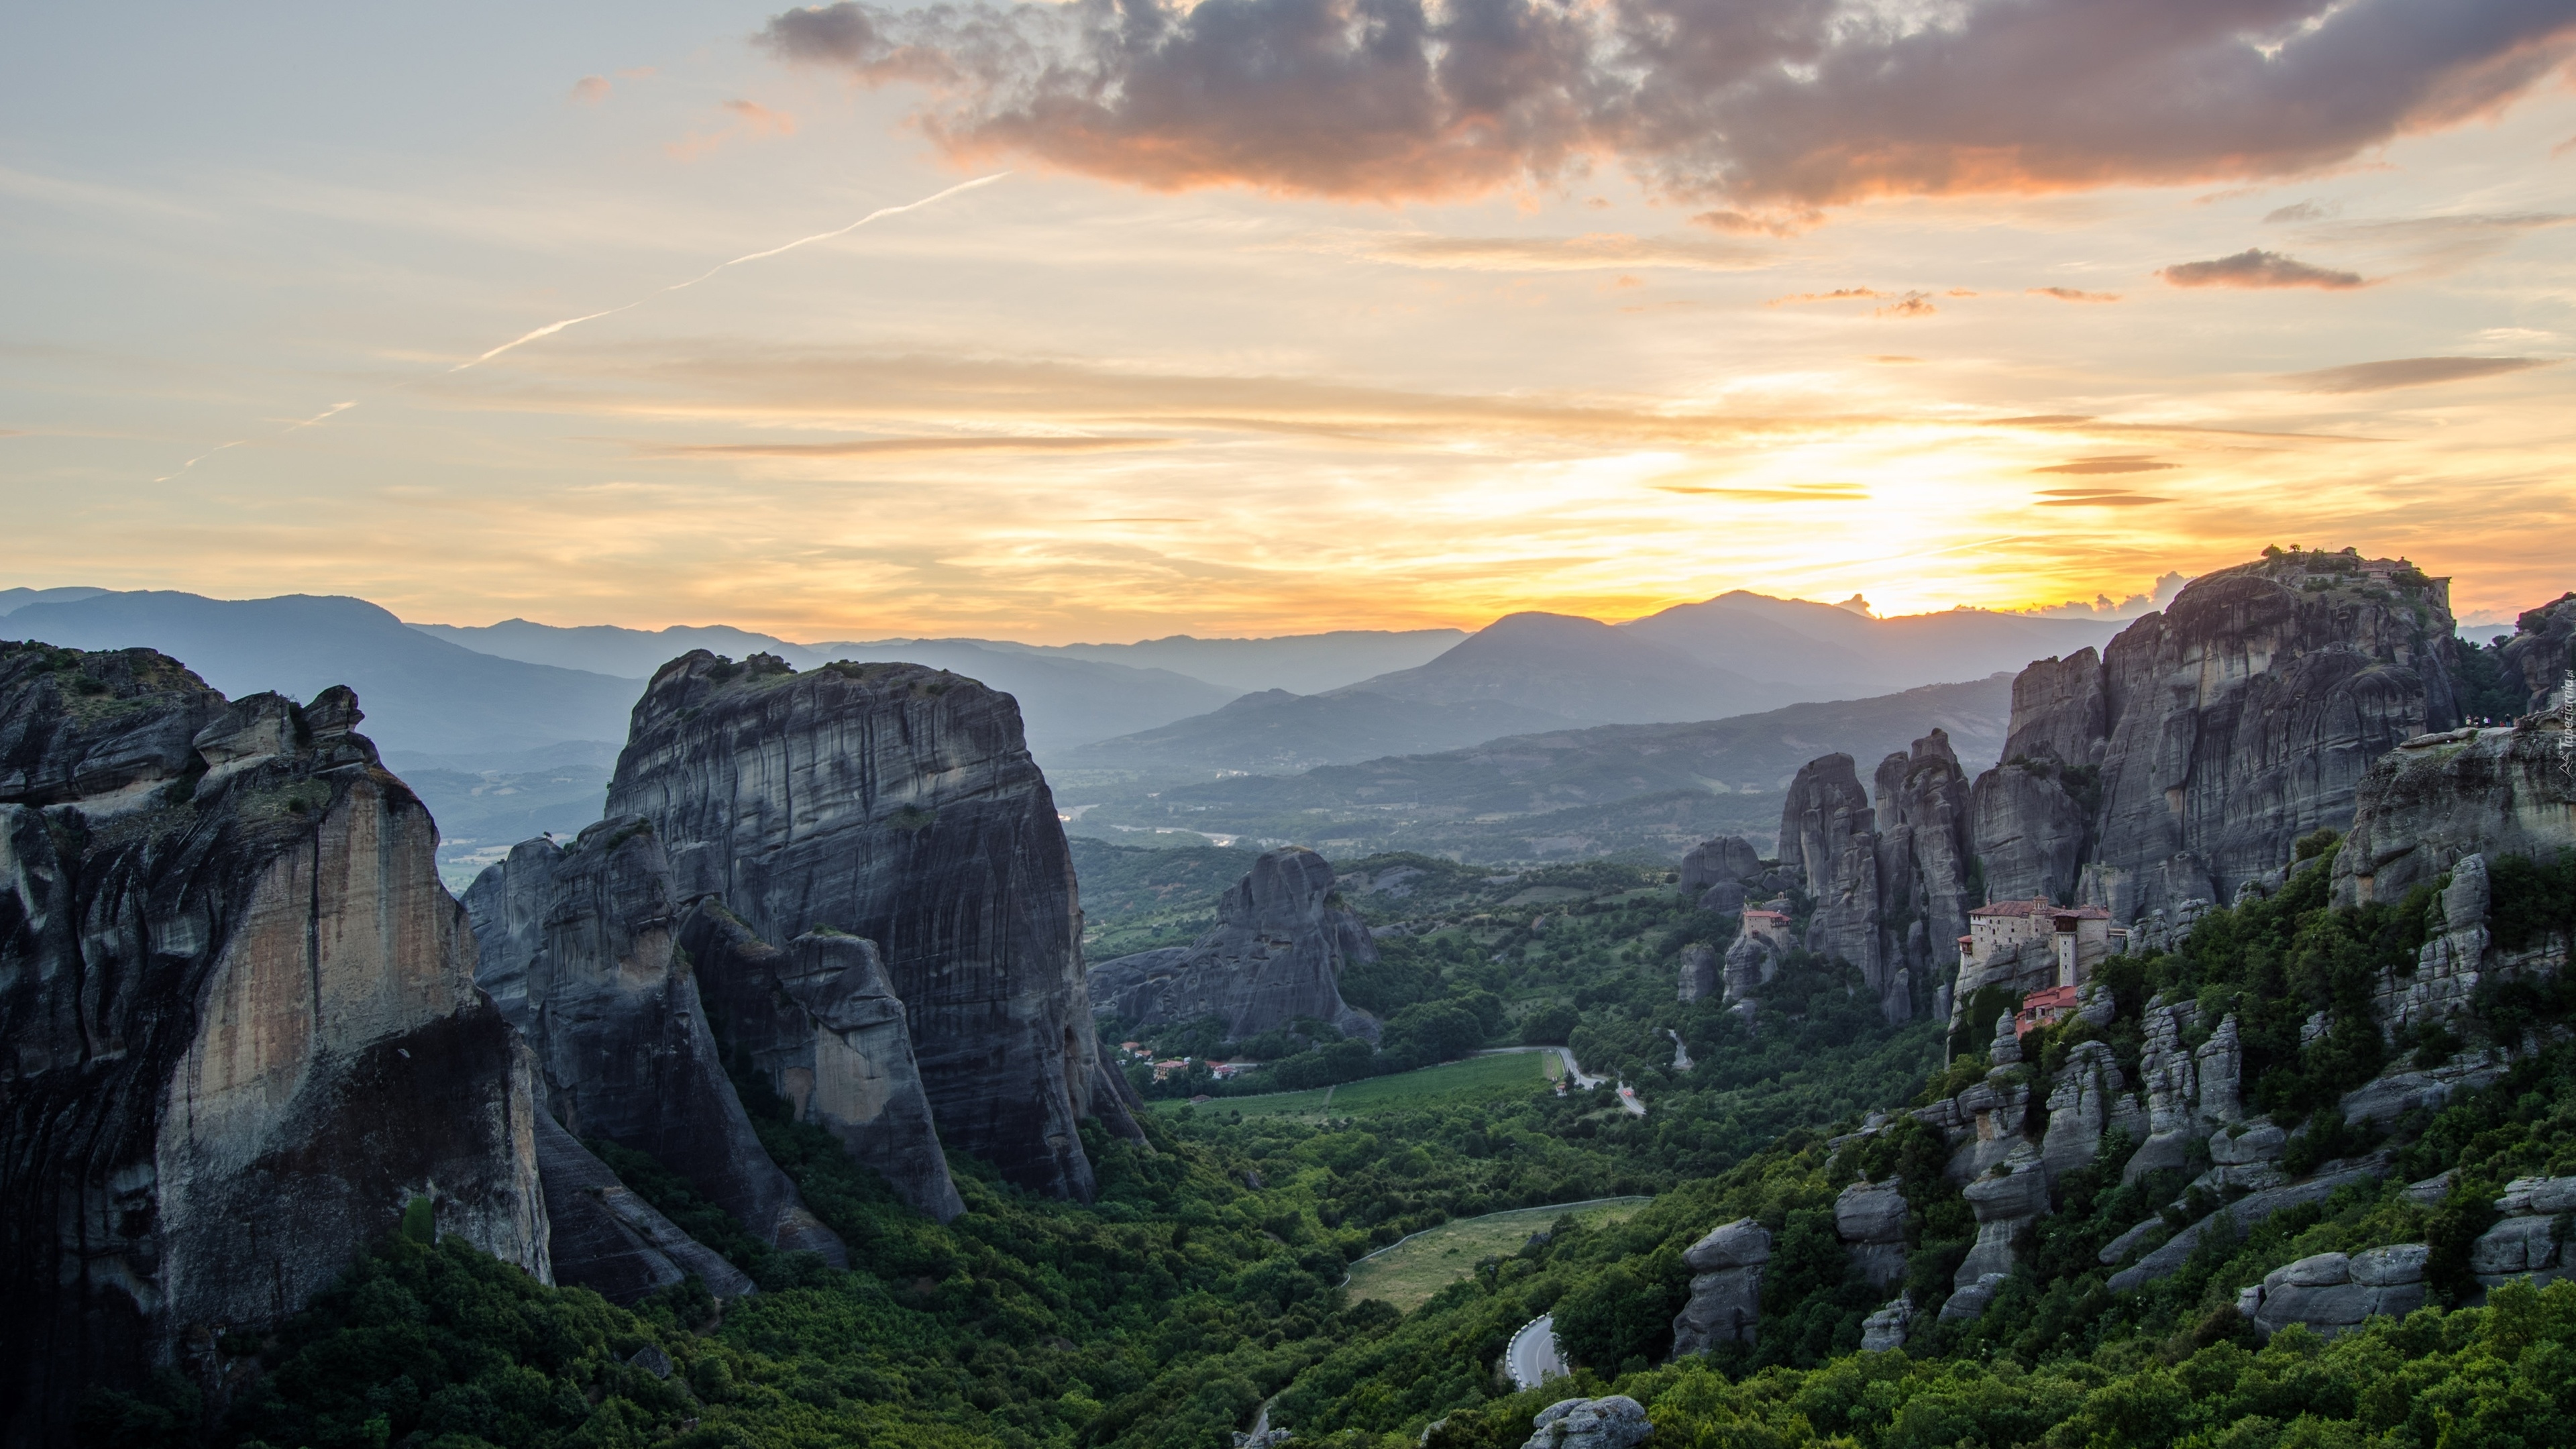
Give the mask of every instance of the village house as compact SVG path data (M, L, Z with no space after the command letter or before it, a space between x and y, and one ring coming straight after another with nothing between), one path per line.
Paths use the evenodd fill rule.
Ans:
M1760 938L1777 950L1784 952L1791 948L1790 919L1786 913L1764 907L1748 906L1742 910L1740 931L1743 936Z

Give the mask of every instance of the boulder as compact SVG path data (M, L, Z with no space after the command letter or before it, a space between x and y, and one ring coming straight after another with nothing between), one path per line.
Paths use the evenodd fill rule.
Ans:
M1893 1351L1902 1347L1908 1339L1915 1308L1910 1294L1901 1294L1863 1319L1861 1349L1865 1352Z
M2438 1110L2456 1093L2481 1089L2501 1079L2506 1071L2503 1063L2487 1053L2466 1054L2438 1068L2389 1072L2344 1095L2339 1106L2348 1123L2386 1123L2414 1109Z
M523 842L477 877L465 900L478 948L477 978L535 1051L548 1113L576 1138L603 1139L652 1156L770 1247L818 1253L837 1266L847 1265L845 1245L806 1208L797 1189L763 1149L727 1074L694 978L674 945L675 915L668 862L651 828L638 819L609 819L588 827L566 848L542 838Z
M1596 1399L1568 1399L1552 1404L1533 1417L1534 1432L1523 1449L1632 1449L1650 1437L1653 1428L1641 1404L1622 1394Z
M1342 1000L1337 983L1346 963L1375 961L1375 945L1355 914L1338 903L1331 866L1316 852L1293 846L1267 852L1217 902L1217 924L1187 948L1166 948L1103 962L1088 973L1093 1011L1143 1025L1161 1025L1215 1016L1225 1021L1229 1037L1239 1040L1307 1018L1331 1023L1348 1036L1376 1039L1378 1023Z
M1704 1351L1720 1342L1754 1343L1758 1316L1760 1274L1772 1251L1772 1235L1749 1217L1715 1228L1684 1253L1684 1262L1695 1271L1688 1301L1674 1321L1674 1359Z
M822 1125L857 1160L882 1174L903 1200L940 1221L951 1221L965 1210L946 1163L912 1047L906 1007L891 989L875 942L837 933L806 932L780 949L760 940L719 901L696 902L679 927L678 938L696 967L717 1034L733 1057L760 1075L796 1120Z
M2559 1224L2562 1215L2576 1211L2576 1177L2515 1179L2493 1203L2502 1218L2472 1244L2469 1267L2481 1285L2490 1289L2519 1276L2542 1284L2567 1275L2571 1265Z
M1087 1200L1095 1181L1077 1127L1118 1092L1100 1061L1084 978L1072 863L1052 794L1027 749L1014 700L963 676L907 663L836 663L800 673L767 654L736 663L698 649L659 669L639 702L608 793L607 814L649 819L670 859L681 901L716 895L763 941L780 943L825 926L876 942L891 989L904 1004L919 1071L945 1143L990 1159L1007 1180L1035 1191Z
M300 706L275 694L228 701L170 658L142 648L98 653L4 642L0 651L0 1037L8 1110L0 1130L0 1365L0 1443L64 1442L78 1398L92 1389L136 1389L155 1366L176 1365L221 1406L228 1388L221 1343L276 1328L425 1201L433 1227L542 1279L550 1272L536 1150L537 1092L531 1054L473 983L474 946L463 913L438 880L432 818L360 733L356 696L337 687Z

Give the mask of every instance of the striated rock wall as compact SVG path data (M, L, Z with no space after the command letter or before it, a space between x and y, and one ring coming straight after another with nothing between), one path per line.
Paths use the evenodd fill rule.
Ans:
M2563 701L2562 691L2569 670L2576 667L2576 592L2572 592L2551 603L2520 615L2515 634L2501 650L2503 683L2524 693L2528 712L2540 713Z
M544 838L523 842L479 876L464 898L479 947L478 980L533 1047L543 1076L546 1108L575 1138L601 1138L653 1156L768 1245L846 1265L846 1247L810 1211L762 1146L725 1071L692 974L675 949L671 871L653 830L641 819L613 818L590 825L566 848Z
M1882 1288L1903 1279L1906 1266L1906 1229L1909 1207L1897 1179L1881 1183L1856 1181L1838 1194L1834 1208L1836 1235L1847 1247L1854 1270L1872 1286Z
M616 1303L627 1304L696 1275L716 1297L733 1298L755 1291L751 1280L724 1258L699 1243L630 1190L607 1167L549 1115L540 1112L537 1119L536 1152L549 1225L548 1248L556 1283L589 1288Z
M802 673L767 655L736 664L696 650L659 670L640 701L611 786L607 813L651 819L671 860L681 900L716 894L764 941L785 941L827 925L877 942L890 983L905 1007L922 1080L945 1142L991 1159L1009 1180L1031 1189L1087 1200L1094 1180L1076 1125L1117 1090L1101 1069L1083 975L1072 865L1050 790L1027 751L1014 701L968 678L909 664L835 664Z
M436 828L413 794L378 764L353 694L333 688L303 707L271 694L229 703L169 658L142 649L97 654L0 644L0 1126L0 1372L8 1443L59 1442L81 1391L134 1384L154 1365L180 1365L221 1398L223 1334L261 1331L294 1311L426 1197L436 1226L543 1278L549 1271L532 1062L500 1014L473 990L473 939L435 872Z
M2492 1203L2500 1217L2471 1247L2469 1267L2482 1287L2491 1289L2518 1277L2528 1277L2536 1286L2567 1276L2572 1265L2561 1224L2569 1213L2576 1213L2576 1177L2514 1179Z
M2417 885L2431 885L2468 855L2527 855L2546 860L2562 849L2576 847L2576 778L2569 774L2565 721L2553 715L2526 719L2511 728L2464 729L2415 737L2375 761L2358 786L2354 818L2334 862L2333 901L2340 905L2401 901Z
M1346 1035L1375 1040L1379 1023L1342 1000L1337 983L1346 963L1375 961L1375 946L1357 915L1335 901L1332 866L1314 851L1293 846L1267 852L1217 901L1217 924L1187 948L1166 948L1115 959L1091 968L1088 984L1093 1010L1149 1026L1219 1016L1237 1041L1306 1018L1332 1023Z
M1722 986L1732 983L1721 977L1719 958L1714 949L1703 943L1694 943L1684 947L1680 954L1677 987L1677 999L1684 1004L1721 993ZM1734 998L1731 990L1725 998L1731 1002Z
M2016 712L2003 766L1978 783L1975 850L1987 861L1988 891L2074 893L2125 920L2190 899L2229 901L2244 883L2276 880L2299 836L2351 821L2359 782L2373 760L2404 739L2455 723L2458 713L2447 581L2428 578L2401 561L2363 560L2355 554L2290 553L2206 575L2187 586L2167 610L2137 620L2108 645L2094 678L2085 654L2034 664L2016 684ZM2078 879L2064 878L2072 823L2081 817Z
M2426 1304L2425 1272L2432 1251L2427 1244L2410 1243L2372 1249L2350 1255L2334 1252L2299 1259L2268 1274L2261 1283L2241 1290L2236 1307L2267 1337L2294 1322L2303 1324L2328 1339L2349 1331L2373 1316L2403 1317Z
M695 966L719 1040L764 1078L794 1117L829 1129L855 1159L882 1173L905 1201L945 1223L964 1211L943 1153L910 1039L905 1005L893 993L874 942L852 936L806 933L779 949L757 939L743 922L711 898L695 904L678 929L679 941Z
M1796 868L1815 904L1806 942L1808 949L1859 968L1890 1022L1907 1020L1933 1001L1931 984L1951 959L1971 905L1971 795L1945 732L1936 729L1905 752L1886 756L1874 774L1878 801L1872 807L1848 755L1826 755L1802 767L1785 796L1781 830L1783 866Z

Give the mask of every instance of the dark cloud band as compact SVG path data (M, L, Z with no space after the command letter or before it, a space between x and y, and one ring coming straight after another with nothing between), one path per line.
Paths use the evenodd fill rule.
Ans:
M1389 199L1462 194L1569 177L1604 159L1627 165L1667 195L1729 199L1782 217L1874 194L2033 190L2290 175L2340 161L2395 134L2455 123L2507 103L2553 71L2576 42L2576 9L2554 0L1969 0L1928 21L1896 7L1804 0L1082 0L1066 4L941 4L915 11L850 0L774 16L761 39L782 57L841 68L863 83L915 82L930 91L919 123L953 154L1011 153L1157 190L1235 184L1313 195Z

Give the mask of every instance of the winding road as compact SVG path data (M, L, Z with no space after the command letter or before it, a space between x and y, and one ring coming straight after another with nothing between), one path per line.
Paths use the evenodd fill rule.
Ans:
M1522 1327L1511 1339L1506 1352L1507 1371L1518 1389L1535 1388L1548 1378L1564 1376L1568 1371L1554 1336L1552 1315L1542 1315Z
M1559 1056L1575 1085L1587 1090L1603 1085L1608 1081L1608 1077L1589 1075L1583 1072L1570 1049L1563 1046L1520 1046L1482 1049L1473 1054L1478 1056L1535 1053L1553 1053Z

